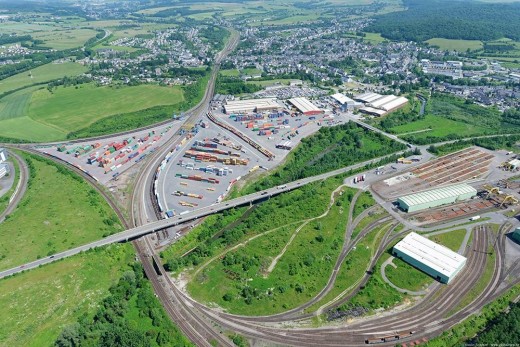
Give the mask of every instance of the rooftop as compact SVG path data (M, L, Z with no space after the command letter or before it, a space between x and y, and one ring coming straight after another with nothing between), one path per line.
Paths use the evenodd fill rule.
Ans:
M413 232L412 232L394 246L394 249L399 251L419 261L434 270L450 278L466 262L466 258L449 249Z
M398 199L409 206L412 206L435 201L446 198L453 197L457 197L461 195L470 193L477 194L477 190L467 184L457 184L455 185L447 186L439 188L404 196Z
M288 100L289 102L297 108L303 113L310 112L321 112L321 110L306 98L304 97L296 97L298 98L293 98Z

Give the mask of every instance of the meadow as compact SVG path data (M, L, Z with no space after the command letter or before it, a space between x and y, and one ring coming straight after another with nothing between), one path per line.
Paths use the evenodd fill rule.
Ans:
M433 38L426 41L425 42L433 46L437 46L441 49L446 50L453 50L461 52L467 51L468 49L472 51L482 49L483 45L482 41L476 40L449 39L441 38Z
M7 269L68 249L99 239L106 235L120 231L122 227L116 215L102 197L88 184L78 176L62 166L41 157L24 153L20 153L29 166L30 174L28 188L18 207L0 226L0 269Z
M36 347L53 345L63 326L73 323L79 318L92 316L96 310L101 299L108 295L108 290L128 267L134 256L131 244L116 244L108 247L87 252L11 277L0 280L0 304L2 308L0 312L0 345L7 346L25 346Z

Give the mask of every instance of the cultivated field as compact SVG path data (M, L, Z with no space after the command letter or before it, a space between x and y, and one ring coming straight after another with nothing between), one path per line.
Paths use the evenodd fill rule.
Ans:
M77 76L87 71L87 68L77 63L69 62L63 63L52 63L41 66L26 72L21 73L0 81L0 95L6 92L32 85L34 84L46 82L68 76ZM2 119L2 113L0 110L0 119Z
M483 45L482 41L476 40L461 40L451 39L437 38L433 38L426 41L428 44L432 45L437 46L441 49L446 50L454 50L464 52L469 49L470 50L475 50L482 49Z
M59 87L51 93L46 88L38 87L23 90L0 99L0 136L23 139L31 141L47 141L64 139L69 132L76 131L104 118L112 115L137 111L160 105L173 105L181 103L184 99L181 87L163 87L152 85L144 85L132 87L113 88L109 87L98 87L88 84L77 87Z

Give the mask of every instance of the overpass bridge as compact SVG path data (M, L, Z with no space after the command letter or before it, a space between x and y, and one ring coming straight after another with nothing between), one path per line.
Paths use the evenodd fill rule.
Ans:
M184 214L153 222L111 235L105 238L68 250L13 268L0 272L0 278L31 269L62 259L66 258L87 250L108 245L113 243L124 242L138 238L142 236L175 226L232 208L249 205L263 201L273 196L290 191L308 184L353 171L375 163L383 159L396 155L401 155L405 152L402 151L373 159L326 173L291 182L286 184L247 195L208 206L199 208Z

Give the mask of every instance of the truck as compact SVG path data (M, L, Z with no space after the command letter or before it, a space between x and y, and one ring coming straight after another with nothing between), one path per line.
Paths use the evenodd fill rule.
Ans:
M283 189L287 187L285 184L283 185L277 186L277 189Z
M469 219L470 221L474 221L479 219L482 217L479 215L475 216L474 216Z

